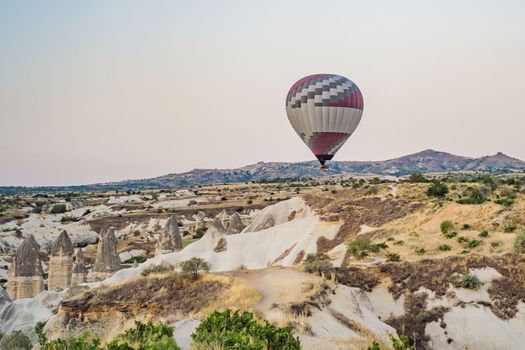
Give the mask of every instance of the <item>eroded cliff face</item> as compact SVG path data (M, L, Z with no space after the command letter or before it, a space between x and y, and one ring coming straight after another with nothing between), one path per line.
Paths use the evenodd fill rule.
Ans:
M105 338L117 333L137 319L146 320L166 320L170 322L200 316L204 310L224 305L228 306L241 305L247 306L252 300L257 300L257 294L256 290L230 277L222 276L205 275L195 281L189 278L173 272L168 272L140 277L114 286L103 286L62 301L57 313L49 322L46 328L49 338L66 337L80 334L86 330ZM242 295L247 300L241 301L234 299Z

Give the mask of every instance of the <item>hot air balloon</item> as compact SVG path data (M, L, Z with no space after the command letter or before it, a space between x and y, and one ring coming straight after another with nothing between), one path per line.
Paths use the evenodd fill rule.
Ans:
M353 133L360 122L364 106L362 94L356 84L343 76L332 74L316 74L302 78L292 85L287 95L286 102L286 109L288 118L292 126L303 141L318 159L321 165L321 170L326 171L325 161L332 159L335 154Z

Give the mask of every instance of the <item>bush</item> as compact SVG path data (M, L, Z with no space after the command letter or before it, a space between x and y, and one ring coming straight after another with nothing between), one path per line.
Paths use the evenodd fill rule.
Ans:
M74 216L64 215L61 219L61 223L70 222L77 222L81 219L79 218Z
M189 276L194 280L198 279L199 275L199 272L203 271L208 272L210 269L210 264L202 258L192 257L194 258L180 262L179 265L181 268L183 274Z
M473 240L469 240L466 244L466 247L470 248L474 248L479 246L481 243L481 241L479 240L471 239Z
M451 250L451 246L446 244L442 244L437 248L441 251L449 251Z
M144 263L147 259L146 257L142 256L137 256L133 257L124 261L123 263L128 264L140 263Z
M460 198L457 202L460 204L466 204L475 205L484 203L487 199L487 195L485 192L487 191L482 191L481 189L475 188L470 188L465 192L466 197L462 198Z
M517 252L521 253L525 252L525 231L521 231L523 232L518 233L515 238L514 241L513 246L514 244L514 248Z
M176 268L172 265L164 262L163 263L156 265L152 265L144 269L141 273L142 276L147 276L151 274L162 274L174 271L175 269Z
M178 350L180 349L173 338L173 328L168 326L161 322L154 324L151 321L146 324L139 321L135 321L135 328L128 329L122 334L121 334L107 346L108 350L127 350L129 345L133 349L152 349L159 350L163 349L170 350Z
M202 238L203 234L204 235L206 231L206 229L200 228L198 229L197 229L194 235L194 238L198 239Z
M465 236L461 236L457 238L457 241L460 243L464 243L469 242L469 238Z
M440 229L443 234L445 234L451 230L454 226L453 222L449 220L445 220L447 221L443 221L440 225Z
M455 237L459 234L458 233L454 231L455 232L448 232L444 234L445 238L450 239Z
M51 208L50 213L56 214L61 213L65 213L67 211L66 204L56 204Z
M461 282L461 287L474 290L478 290L483 284L476 275L467 274L465 275L464 275Z
M438 180L433 180L428 188L426 192L427 196L432 197L444 197L448 192L448 188L446 184Z
M388 252L386 255L386 260L389 262L399 262L400 260L400 255L396 253L392 252Z
M304 268L307 273L312 273L327 277L329 277L333 270L333 266L329 258L326 254L320 253L316 253L314 254L308 254L303 262Z
M491 241L491 246L494 248L499 247L501 243L498 241L493 241L492 243Z
M349 243L347 253L359 259L361 259L369 255L370 252L376 252L380 249L377 245L373 245L369 239L365 238L358 238L353 241Z
M202 322L192 335L193 340L196 344L204 346L207 349L214 348L218 348L226 350L240 349L253 350L273 349L288 350L298 350L302 348L299 339L293 336L291 327L288 326L283 328L276 327L265 320L263 325L256 321L253 314L247 311L241 312L227 309L222 312L215 311Z
M429 180L420 173L414 173L410 175L408 179L408 182L413 183L427 183Z
M484 230L479 233L479 237L483 238L487 238L489 236L488 231Z
M249 205L253 204L253 200L251 199L250 198L247 202L248 206Z
M420 256L424 255L426 252L427 251L423 248L416 248L415 251L416 254Z
M28 350L32 349L32 344L30 338L26 335L20 331L16 331L11 334L3 336L0 341L0 349L13 350Z
M503 226L503 232L508 233L512 233L516 230L517 226L513 223L508 223Z
M466 223L464 224L463 224L462 228L464 229L462 230L466 230L470 229L471 225L470 227L470 224Z

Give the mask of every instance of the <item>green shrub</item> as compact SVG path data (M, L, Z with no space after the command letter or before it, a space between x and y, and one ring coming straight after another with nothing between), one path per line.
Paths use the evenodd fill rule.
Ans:
M461 282L461 287L474 290L478 290L483 284L476 275L467 274L465 275L464 275Z
M265 320L263 325L256 321L253 314L247 311L241 312L227 309L221 312L215 311L202 322L192 335L194 343L203 346L208 349L213 348L228 350L240 349L253 350L279 349L282 350L298 350L302 348L299 339L293 336L291 327L288 326L283 328L276 327Z
M202 238L203 234L204 235L206 231L206 229L200 228L198 229L197 229L194 235L194 238L198 239Z
M386 260L389 262L399 262L400 260L400 255L396 253L392 252L388 252L386 255Z
M427 183L429 180L420 173L414 173L409 176L408 181L410 183Z
M440 229L443 234L445 234L451 230L454 226L453 222L449 220L444 220L440 225Z
M444 197L448 192L448 188L446 184L445 183L438 180L433 180L429 186L426 192L427 196L432 197Z
M462 228L464 229L462 230L466 230L470 229L471 225L470 227L470 224L466 223L464 224L463 224Z
M360 237L349 243L347 253L359 259L361 259L369 255L370 252L377 252L380 248L376 245L372 244L369 239Z
M452 232L448 232L444 234L445 238L450 239L455 237L459 234L458 233L454 231Z
M466 243L466 247L470 248L474 248L479 246L481 243L481 241L479 240L472 239L470 240Z
M489 236L488 231L484 230L483 230L479 233L479 237L486 238Z
M65 213L67 211L66 204L56 204L51 208L50 213L56 214L61 213Z
M210 269L210 264L202 258L193 257L191 259L180 262L179 265L183 274L190 277L194 280L198 279L200 271L208 272Z
M424 255L426 252L427 251L423 248L416 248L415 251L416 254L420 256Z
M465 236L461 236L457 238L457 241L460 243L464 243L469 242L469 238Z
M84 332L81 336L65 339L59 338L41 344L41 350L101 350L104 348L100 347L101 341L96 337L90 338L88 332ZM133 350L133 348L122 348L122 350L128 349ZM121 349L115 348L110 349L113 350L119 350Z
M514 200L513 198L503 197L504 198L499 198L494 201L497 204L501 205L505 207L510 207L514 204Z
M61 219L61 223L72 222L77 222L81 219L79 218L74 216L64 215Z
M400 240L395 242L394 241L394 245L398 245L403 246L404 244L404 240Z
M128 264L140 263L144 263L147 259L146 257L142 256L137 256L133 257L124 261L123 263Z
M508 223L503 226L503 232L508 233L513 233L516 229L517 228L516 224L512 223Z
M32 344L30 338L26 335L20 331L16 331L11 334L3 336L0 340L0 349L13 350L28 350L32 349Z
M475 205L484 203L487 199L487 195L486 191L482 191L481 189L475 188L471 188L466 191L465 196L467 197L461 198L457 201L460 204L464 204Z
M117 350L136 349L140 350L144 349L153 350L160 350L164 349L169 350L178 350L180 349L173 338L173 328L168 326L161 322L154 324L151 321L146 324L139 321L135 321L135 328L128 329L122 334L116 337L116 339L109 343L107 347L108 350Z
M312 254L312 253L307 255L303 263L305 271L308 273L312 273L320 275L327 277L331 277L330 276L333 270L333 266L329 258L326 254L322 253L318 253Z
M451 250L451 246L446 244L442 244L437 248L441 251L449 251Z
M151 274L163 274L171 272L175 270L175 267L172 265L164 262L160 263L162 264L152 265L144 269L141 273L142 276L147 276Z
M513 246L514 244L514 248L517 252L521 253L525 252L525 231L521 231L523 232L518 233L515 238L514 241Z
M250 198L247 202L248 206L249 205L253 204L253 200L251 199Z

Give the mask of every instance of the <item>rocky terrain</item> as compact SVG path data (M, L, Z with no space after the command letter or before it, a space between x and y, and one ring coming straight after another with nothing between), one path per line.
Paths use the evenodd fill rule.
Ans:
M6 207L0 235L2 286L0 301L0 332L6 337L19 329L35 339L34 328L38 321L46 321L45 332L50 339L76 336L87 330L107 341L138 320L162 321L176 328L173 337L184 350L192 346L191 334L213 310L235 309L248 310L278 326L290 326L304 349L366 349L375 341L384 349L391 348L389 337L405 336L420 349L521 349L525 339L525 176L507 173L494 175L467 172L435 178L413 175L403 180L358 176L256 184L241 183L193 187L187 190L115 191L60 194L3 196ZM184 264L198 257L205 267L194 279L181 274ZM468 162L463 157L448 162ZM496 160L488 159L485 164L497 164Z

